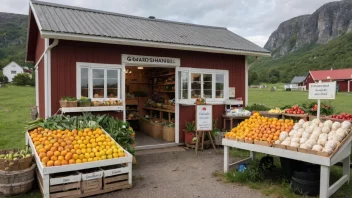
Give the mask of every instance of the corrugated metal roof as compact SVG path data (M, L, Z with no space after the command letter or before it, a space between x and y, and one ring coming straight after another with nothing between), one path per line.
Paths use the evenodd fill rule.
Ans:
M292 79L291 84L298 84L302 82L306 79L306 76L296 76Z
M344 69L328 70L324 70L310 71L310 72L312 76L315 81L320 80L327 80L329 76L331 80L339 80L348 79L352 79L352 68L348 68L350 69Z
M157 19L153 19L107 12L69 6L49 3L36 1L32 1L34 11L41 28L40 31L71 34L97 36L103 37L125 39L156 42L163 43L177 44L236 50L264 53L271 53L264 49L236 34L222 27L216 27L177 22Z

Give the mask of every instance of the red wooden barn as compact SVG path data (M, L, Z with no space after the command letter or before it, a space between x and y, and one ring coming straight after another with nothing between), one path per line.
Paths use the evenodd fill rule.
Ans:
M309 87L309 83L319 82L320 80L324 82L335 81L339 89L339 91L346 92L350 92L352 88L352 68L348 69L339 69L333 70L335 69L327 70L316 70L310 71L306 78L304 82L307 87L307 90Z
M229 88L234 87L236 98L241 97L244 101L236 101L242 105L246 105L248 96L247 87L248 75L247 56L270 56L270 52L235 34L223 27L216 27L163 20L152 17L146 18L42 2L30 1L27 53L26 60L36 64L36 100L39 111L41 117L48 117L60 111L68 112L93 111L92 108L60 109L59 99L65 96L73 96L79 98L83 96L89 97L93 101L107 100L111 98L125 100L127 95L126 84L139 84L139 88L154 90L151 81L141 82L135 79L128 81L131 71L138 72L137 68L152 72L173 71L167 75L173 74L168 79L174 80L174 84L166 97L170 99L175 99L174 119L175 123L175 143L180 143L184 141L182 131L185 125L185 121L191 121L195 119L195 110L194 103L196 97L205 97L208 104L213 104L213 117L217 120L221 129L221 116L224 111L224 104L229 98ZM102 113L110 113L115 112L122 119L126 119L126 103L123 107L115 108L95 108ZM157 68L154 70L145 70L149 68Z

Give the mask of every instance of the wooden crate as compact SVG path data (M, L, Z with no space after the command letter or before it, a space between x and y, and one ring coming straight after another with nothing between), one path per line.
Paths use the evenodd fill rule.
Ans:
M54 174L50 175L49 185L49 193L50 193L49 197L51 198L72 197L79 197L81 193L81 174L75 171L71 172L69 172ZM39 186L42 194L43 194L43 180L39 172L37 170L37 177Z
M111 191L130 188L132 187L132 181L129 181L129 179L131 172L128 166L115 165L117 166L112 166L104 167L100 168L102 169L104 173L103 182L103 189L106 190L111 190Z
M102 185L103 171L99 168L94 168L90 169L87 169L78 171L80 172L82 176L81 187L81 191L83 195L86 193L103 190L102 189Z

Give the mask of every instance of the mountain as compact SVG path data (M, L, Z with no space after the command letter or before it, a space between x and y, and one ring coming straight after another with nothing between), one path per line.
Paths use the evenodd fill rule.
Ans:
M280 24L277 30L272 33L264 47L266 49L272 51L272 56L276 58L298 50L306 45L315 44L325 44L334 39L344 34L352 31L352 0L345 0L344 1L340 1L328 3L322 6L312 14L295 17Z
M25 57L26 45L28 17L27 15L14 14L8 13L0 13L0 69L6 65L13 60L22 66L26 65L30 66L32 64L25 64Z
M277 30L272 33L264 47L272 52L272 57L263 57L254 62L254 58L250 59L248 63L253 63L249 72L249 82L256 84L260 82L269 82L273 83L280 82L289 83L295 75L306 75L310 70L314 70L348 68L352 68L352 0L341 1L328 3L322 6L310 15L299 16L291 19L280 24Z

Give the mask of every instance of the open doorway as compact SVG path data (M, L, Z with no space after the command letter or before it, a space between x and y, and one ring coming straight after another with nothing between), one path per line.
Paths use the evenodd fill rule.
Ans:
M125 74L126 120L136 130L136 143L137 147L141 147L157 145L162 145L170 143L175 143L175 122L176 118L175 113L175 81L175 68L165 68L149 66L145 67L134 65L125 66Z

